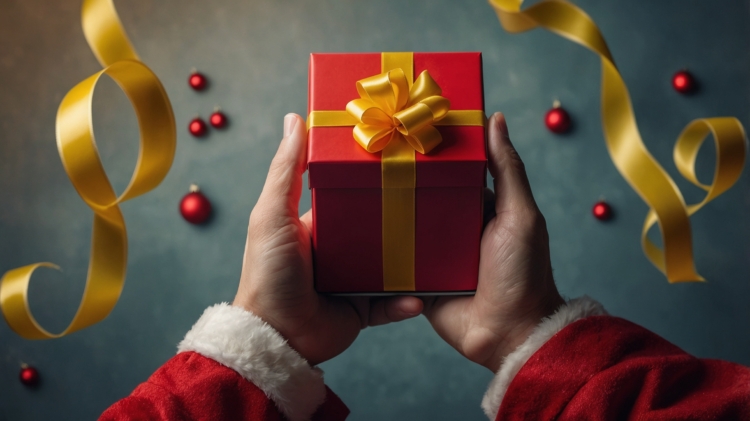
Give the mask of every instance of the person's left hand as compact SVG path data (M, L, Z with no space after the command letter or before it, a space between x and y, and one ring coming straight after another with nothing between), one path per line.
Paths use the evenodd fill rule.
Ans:
M303 186L302 177L306 167L307 135L305 122L298 115L290 114L284 118L284 137L273 160L261 195L251 214L239 288L233 305L247 309L275 328L301 356L314 365L335 357L349 347L362 328L398 321L417 316L422 312L423 304L419 298L406 296L381 298L353 297L349 298L320 295L314 290L311 234L313 217L309 211L299 218L299 202Z

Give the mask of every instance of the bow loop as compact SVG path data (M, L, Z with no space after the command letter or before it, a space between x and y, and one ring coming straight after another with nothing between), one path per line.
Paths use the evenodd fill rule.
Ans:
M415 104L430 96L442 96L442 90L437 83L436 83L427 70L425 70L417 78L409 92L409 100L407 104L407 107Z
M395 69L388 72L366 78L357 82L357 91L362 100L368 100L375 106L381 109L385 112L391 115L405 106L409 99L409 88L407 79L402 69Z
M375 153L384 149L391 139L393 135L393 130L385 126L361 124L357 124L354 128L353 132L355 140L369 153Z
M387 125L391 123L391 116L370 100L362 99L357 99L349 102L346 107L346 110L360 122L367 125Z
M423 154L428 153L443 140L439 131L433 127L434 123L446 116L450 108L450 101L441 96L442 90L427 71L423 71L410 89L404 71L399 68L357 81L357 91L361 98L350 101L345 108L358 122L353 131L354 138L364 149L371 153L381 151L393 139L403 137L413 149Z
M436 146L441 143L442 139L440 132L434 127L430 125L415 133L409 136L404 136L411 147L422 154L427 154Z

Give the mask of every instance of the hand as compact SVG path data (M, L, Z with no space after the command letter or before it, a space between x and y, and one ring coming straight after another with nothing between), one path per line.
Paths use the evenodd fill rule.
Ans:
M314 289L311 241L312 217L310 211L299 218L299 202L303 186L302 177L306 167L307 136L305 123L298 115L290 114L284 118L284 137L273 160L261 195L251 214L239 288L233 305L247 309L274 327L302 357L314 365L332 358L345 350L363 328L402 320L420 315L423 305L421 299L406 296L382 298L355 297L349 298L318 295Z
M564 302L556 289L552 274L549 250L549 241L544 218L535 204L522 161L510 141L504 116L496 112L489 121L489 168L494 180L494 195L489 191L484 202L490 202L490 219L485 228L481 242L478 287L474 297L439 297L426 300L424 313L440 336L467 358L497 372L504 358L523 342L544 317L551 315Z

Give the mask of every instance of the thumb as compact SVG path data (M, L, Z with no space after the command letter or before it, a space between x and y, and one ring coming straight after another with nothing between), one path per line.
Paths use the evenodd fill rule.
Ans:
M262 213L275 216L285 217L289 216L298 217L298 208L303 184L302 177L306 168L307 134L305 123L298 114L287 114L284 119L284 136L272 161L263 190L256 206Z
M494 180L495 202L495 210L498 215L504 212L512 211L517 212L524 212L537 209L531 190L523 162L510 140L504 114L497 112L489 119L489 170Z

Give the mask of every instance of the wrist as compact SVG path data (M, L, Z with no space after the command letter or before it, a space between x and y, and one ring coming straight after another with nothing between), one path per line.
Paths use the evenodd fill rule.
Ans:
M242 294L238 293L235 297L231 304L234 308L235 307L241 308L254 314L260 317L258 311L254 311L249 303L249 300Z
M287 343L285 344L296 352L313 367L329 358L321 359L314 351L319 342L314 334L310 334L310 324L301 324L289 323L288 313L280 313L272 301L264 300L250 292L239 292L232 303L232 307L237 307L251 313L262 320L280 336Z
M256 315L240 307L223 303L208 308L187 334L178 347L178 352L194 352L202 355L230 368L263 391L289 420L306 420L325 399L326 393L321 370L311 366L277 331Z
M492 357L483 365L494 373L498 371L507 356L523 344L542 321L556 313L559 308L565 304L564 300L555 287L551 292L545 294L532 311L528 312L523 319L513 324L505 335L504 339L496 349Z
M281 334L282 330L279 327L277 322L270 317L267 311L262 304L263 302L257 291L242 288L242 284L231 304L233 307L237 307L249 312L258 317Z

